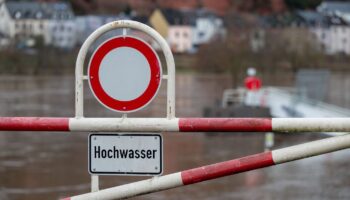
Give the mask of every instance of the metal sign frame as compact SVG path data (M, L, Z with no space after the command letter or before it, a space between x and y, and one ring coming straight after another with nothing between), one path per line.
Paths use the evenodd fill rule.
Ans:
M88 80L88 76L84 74L84 70L85 62L89 49L97 39L105 33L112 30L117 29L124 29L128 28L137 30L145 33L155 40L159 45L164 55L166 63L167 71L167 75L163 75L163 79L167 79L167 119L175 119L175 64L173 55L170 48L167 43L165 39L156 31L150 27L142 23L130 20L121 20L108 23L100 27L93 32L85 41L79 51L76 62L75 71L75 118L80 119L84 118L84 80ZM91 191L99 191L99 185L98 176L92 174L91 179Z
M84 118L84 101L83 103L84 93L83 87L84 85L84 80L88 80L88 76L84 74L84 69L86 57L88 53L89 49L97 39L105 33L112 30L117 29L124 29L128 28L137 30L145 33L155 40L159 45L164 55L166 63L167 71L167 75L163 75L163 79L167 80L167 118L171 119L175 118L175 64L173 55L170 48L167 43L165 39L156 31L150 27L146 25L139 22L128 20L121 20L108 23L95 30L85 41L82 46L78 54L76 62L75 71L75 118Z

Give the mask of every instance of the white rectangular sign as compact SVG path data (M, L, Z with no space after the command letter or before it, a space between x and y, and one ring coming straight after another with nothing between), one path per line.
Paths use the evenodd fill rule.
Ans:
M110 175L158 175L162 173L162 138L160 134L90 134L89 139L89 171L91 174Z

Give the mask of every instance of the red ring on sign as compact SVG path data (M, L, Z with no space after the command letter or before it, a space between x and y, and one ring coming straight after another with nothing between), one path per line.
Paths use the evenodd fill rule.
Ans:
M158 90L160 86L161 80L161 68L159 59L157 55L151 47L146 43L139 39L133 37L127 36L123 36L110 39L101 45L94 53L91 58L88 70L88 78L91 90L100 103L112 110L126 113L135 111L142 108L148 104L154 97ZM147 60L150 67L150 74L151 76L150 81L145 91L138 97L132 100L128 101L123 101L113 98L109 95L105 91L102 86L99 77L99 71L102 61L107 54L111 51L115 49L121 47L129 47L135 49L141 53Z

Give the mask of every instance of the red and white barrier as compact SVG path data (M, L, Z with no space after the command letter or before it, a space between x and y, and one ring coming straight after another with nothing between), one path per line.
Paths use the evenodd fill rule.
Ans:
M141 132L193 132L350 132L350 118L176 118L172 119L162 118L56 118L34 117L0 117L0 131L118 131Z
M218 178L247 171L279 164L301 159L340 150L346 148L350 148L350 134L334 137L284 148L277 150L262 153L236 159L184 171L176 173L137 182L115 187L81 195L63 199L66 200L94 200L96 199L103 200L122 199L140 195L169 189L181 186L188 185L204 181Z
M69 128L69 118L65 118L33 117L0 117L0 131L70 131Z

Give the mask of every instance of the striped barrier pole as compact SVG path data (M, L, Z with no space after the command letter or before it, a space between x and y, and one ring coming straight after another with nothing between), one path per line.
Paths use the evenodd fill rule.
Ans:
M138 132L350 132L350 118L175 118L171 119L163 118L56 118L34 117L0 117L0 131L68 131L66 132L83 131L95 132L102 131L109 132L113 131Z
M219 163L192 169L159 177L155 177L151 179L141 181L94 192L66 198L62 200L93 200L97 199L102 200L123 199L164 190L197 183L226 176L257 169L284 163L309 157L349 148L350 148L350 134L340 136L319 140L289 147L262 153L240 158Z

